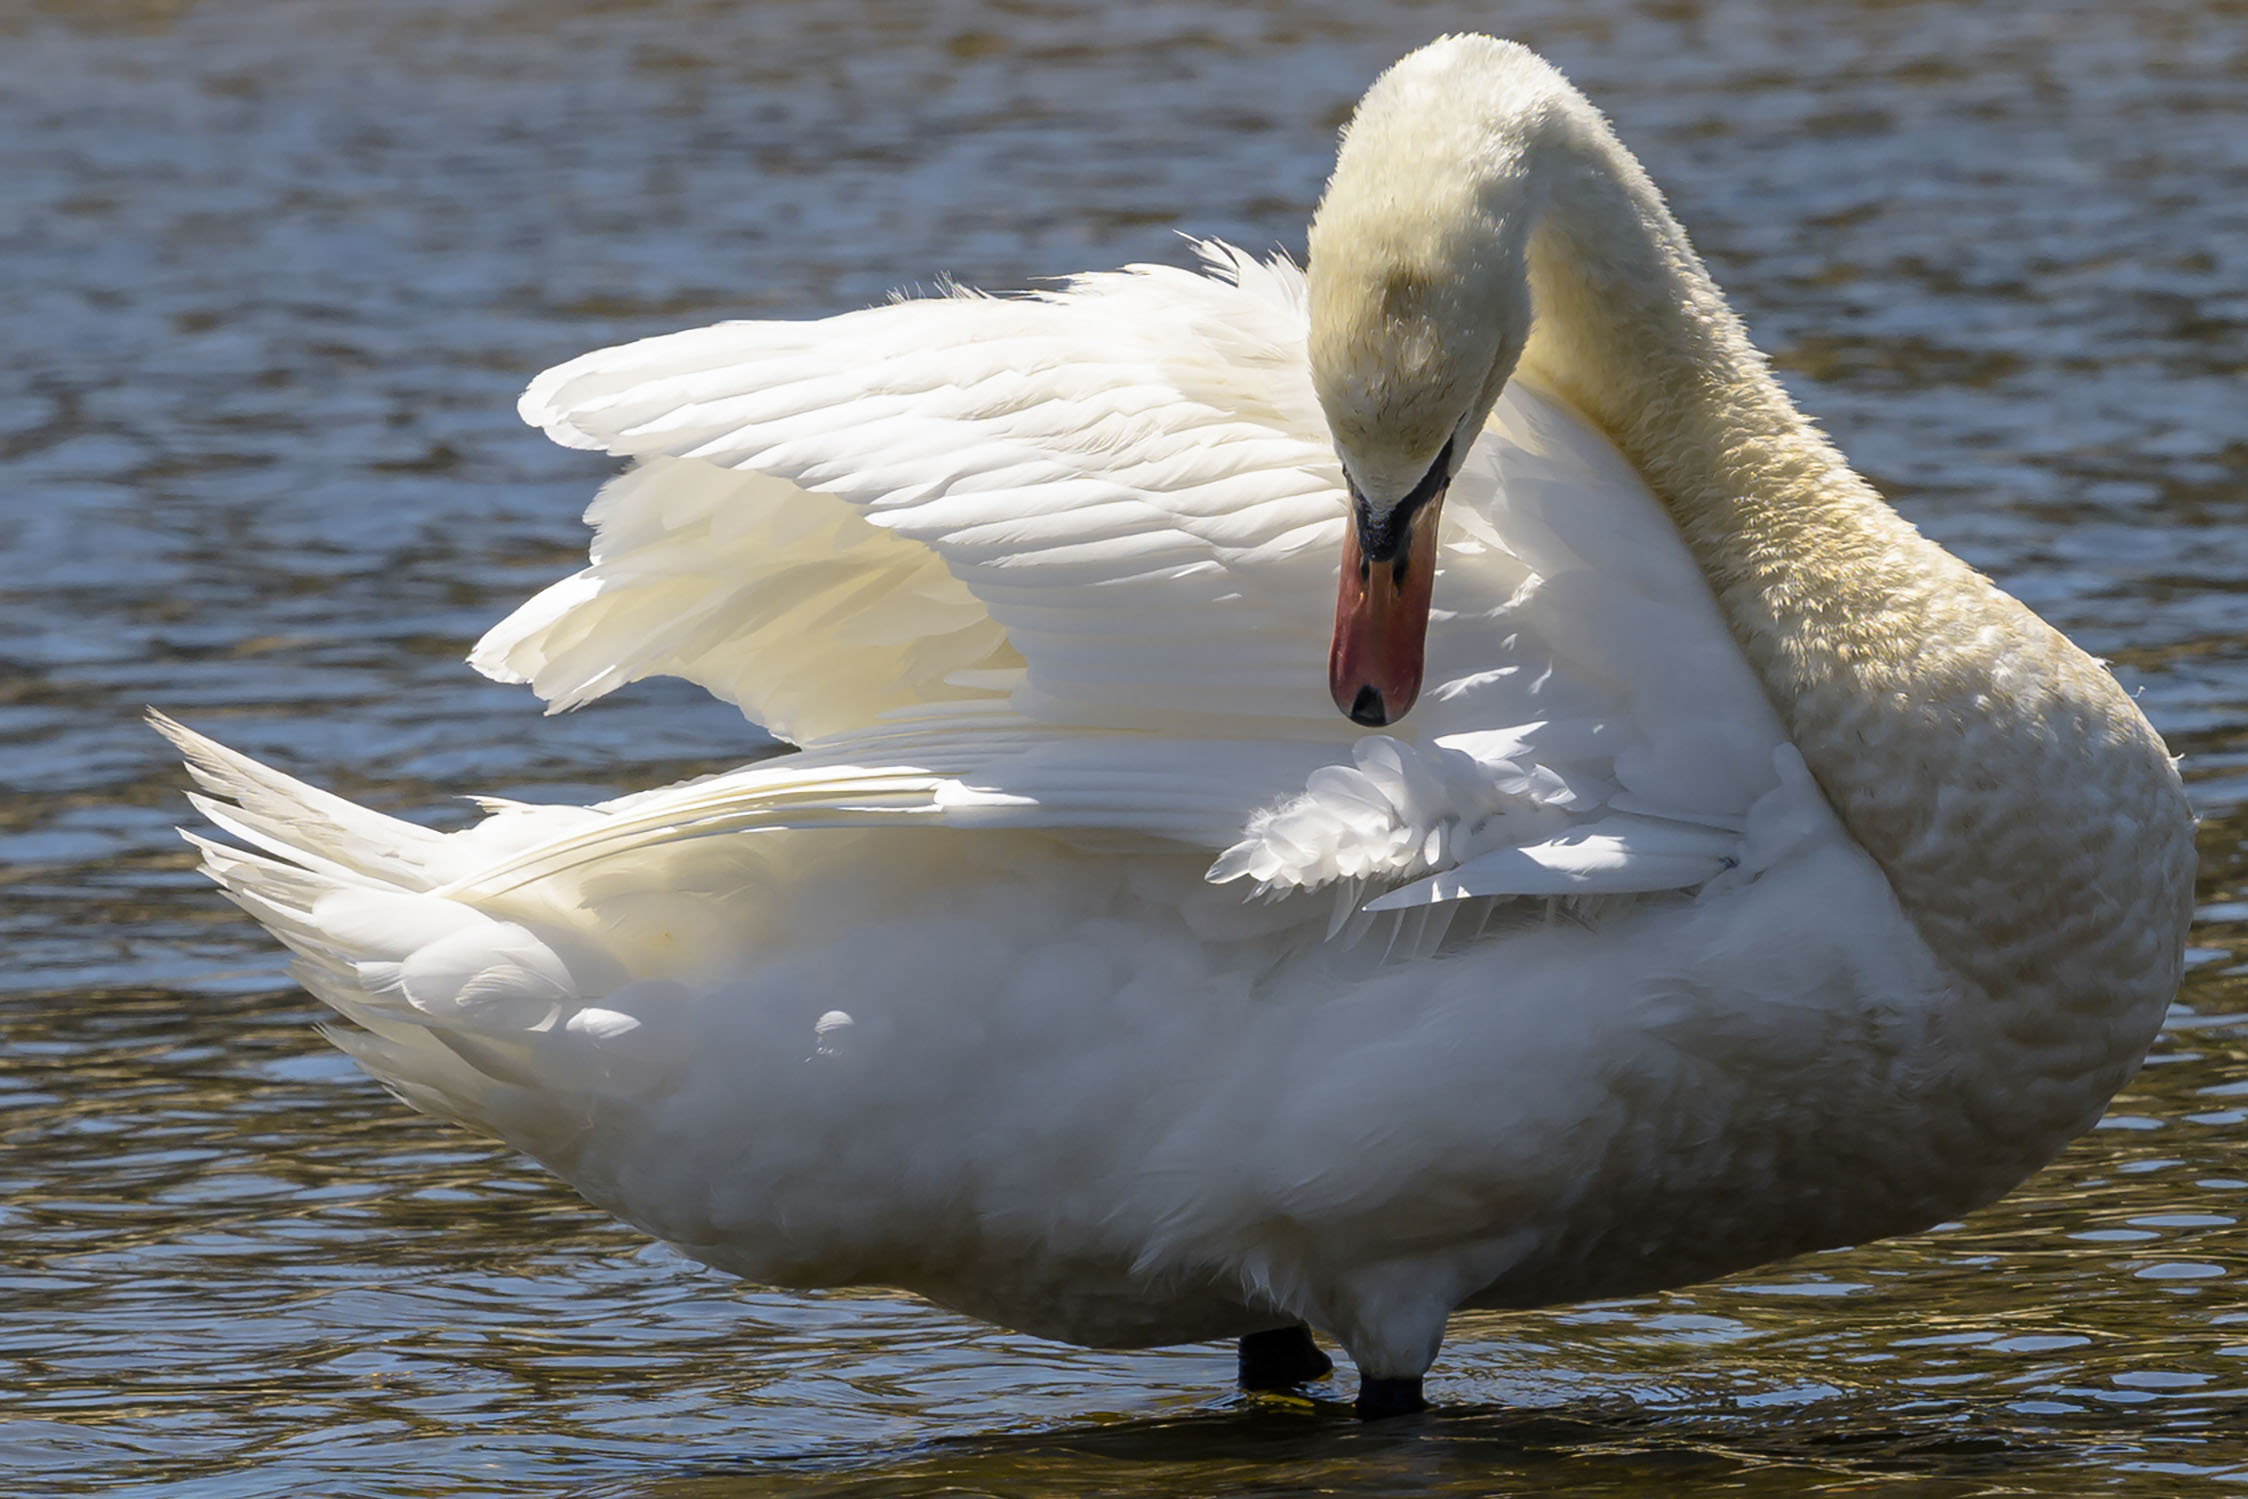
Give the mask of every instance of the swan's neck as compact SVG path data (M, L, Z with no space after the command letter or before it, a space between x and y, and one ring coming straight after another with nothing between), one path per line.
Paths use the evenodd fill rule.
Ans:
M2128 1075L2175 987L2191 893L2191 826L2178 777L2158 737L2105 670L1989 581L1920 535L1859 479L1774 380L1639 167L1587 105L1546 109L1533 130L1508 120L1506 138L1527 141L1524 204L1536 214L1526 256L1533 324L1518 370L1558 393L1610 434L1662 499L1712 585L1729 626L1845 826L1883 869L1915 926L1948 969L2010 1013L2001 1023L2025 1043L2062 1048L2049 1062L2057 1073Z

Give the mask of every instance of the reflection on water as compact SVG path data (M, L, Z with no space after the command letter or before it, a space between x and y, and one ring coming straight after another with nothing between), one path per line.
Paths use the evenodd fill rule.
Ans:
M50 0L0 13L0 236L13 312L0 328L0 941L4 1389L0 1468L21 1491L245 1494L575 1491L610 1495L1204 1493L2188 1493L2248 1486L2248 1309L2240 1295L2248 1182L2248 445L2240 418L2248 316L2248 16L2231 6L1592 3L1473 7L772 3L449 0ZM547 448L508 414L528 373L595 344L727 315L833 311L942 274L993 286L1134 258L1182 259L1173 227L1297 247L1340 114L1380 63L1449 26L1502 24L1567 65L1648 159L1791 383L1913 517L2119 665L2180 752L2204 815L2203 922L2183 1003L2151 1066L2100 1129L2017 1196L1961 1226L1662 1297L1457 1323L1429 1419L1364 1430L1331 1405L1232 1397L1225 1349L1090 1355L968 1325L900 1298L746 1292L607 1222L500 1151L402 1111L323 1046L269 943L210 895L171 836L181 778L134 716L149 701L384 809L457 820L456 789L561 798L675 778L758 753L764 741L686 688L652 683L559 721L459 665L464 644L583 549L574 513L606 465Z

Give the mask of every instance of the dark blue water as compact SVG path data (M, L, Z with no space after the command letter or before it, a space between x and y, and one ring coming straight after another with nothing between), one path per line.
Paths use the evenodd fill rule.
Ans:
M0 1489L37 1494L1644 1494L2248 1493L2248 854L2248 13L2236 5L1721 4L1287 5L519 0L44 0L0 16L0 1243ZM189 871L178 770L136 718L148 702L380 808L458 821L460 791L567 798L675 779L760 752L762 736L679 684L643 684L565 719L460 664L470 640L583 552L576 516L607 464L549 448L510 415L529 374L593 345L727 316L825 314L944 276L997 288L1135 259L1185 260L1176 229L1297 250L1344 111L1382 63L1446 28L1497 27L1546 50L1614 115L1802 400L1914 519L2115 663L2180 753L2203 814L2203 923L2174 1027L2104 1127L2007 1202L1958 1227L1659 1298L1457 1323L1426 1422L1364 1430L1327 1407L1234 1397L1226 1349L1086 1354L971 1326L905 1299L747 1292L607 1222L504 1152L406 1113L324 1047L273 946Z

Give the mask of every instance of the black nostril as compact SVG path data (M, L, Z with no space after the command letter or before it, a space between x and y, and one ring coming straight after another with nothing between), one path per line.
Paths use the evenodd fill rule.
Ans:
M1364 726L1375 727L1386 725L1388 719L1380 695L1371 684L1361 686L1353 701L1348 716L1354 721Z

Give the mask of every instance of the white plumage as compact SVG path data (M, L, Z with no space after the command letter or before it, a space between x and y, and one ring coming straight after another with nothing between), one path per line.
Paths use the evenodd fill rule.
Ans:
M1347 501L1314 378L1302 275L1208 244L1206 274L1144 266L1034 297L917 300L806 324L734 323L597 352L540 376L521 411L558 440L633 460L592 505L593 565L529 601L476 647L474 665L567 708L650 674L688 677L801 746L796 754L585 809L496 804L480 826L443 837L351 806L169 724L208 793L196 804L248 851L203 842L212 875L298 953L301 980L350 1022L335 1038L411 1104L508 1139L601 1205L713 1264L769 1284L890 1284L1025 1330L1105 1346L1207 1338L1310 1322L1378 1378L1418 1377L1451 1309L1631 1292L1929 1222L1988 1200L2090 1119L2152 1034L2147 996L2040 1032L1992 1013L1899 900L1886 846L1837 820L1821 723L1784 722L1767 658L1639 471L1581 411L1562 364L1533 350L1475 434L1445 503L1424 693L1411 719L1369 735L1334 712L1323 671ZM1915 707L1851 700L1909 740ZM2141 903L2166 920L2176 868ZM2043 1123L1991 1126L2021 1096Z

